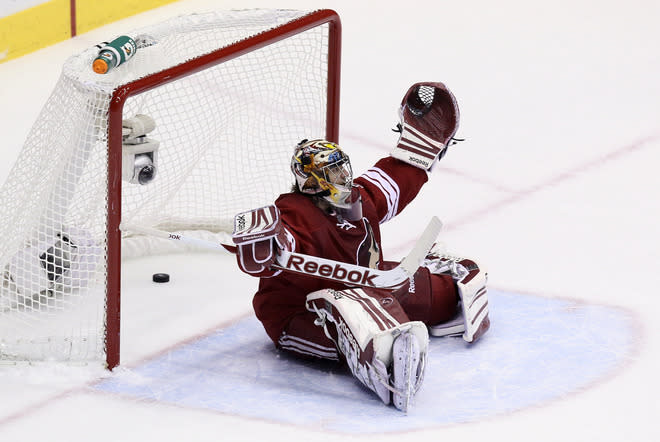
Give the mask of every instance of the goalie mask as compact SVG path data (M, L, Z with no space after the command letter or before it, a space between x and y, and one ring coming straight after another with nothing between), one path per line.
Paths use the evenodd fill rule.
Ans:
M351 204L351 196L353 176L349 158L337 144L323 140L303 140L296 146L291 163L292 171L295 177L297 186L300 192L311 195L321 197L332 205L339 208L349 208Z

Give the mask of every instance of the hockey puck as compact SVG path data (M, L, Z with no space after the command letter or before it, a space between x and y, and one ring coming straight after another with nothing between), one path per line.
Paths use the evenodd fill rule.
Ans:
M152 277L153 282L162 283L164 283L169 282L170 278L169 274L165 273L154 273Z

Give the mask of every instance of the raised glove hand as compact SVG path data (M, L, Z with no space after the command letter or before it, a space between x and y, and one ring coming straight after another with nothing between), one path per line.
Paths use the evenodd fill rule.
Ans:
M407 163L429 171L437 160L443 156L448 144L458 129L459 117L459 111L456 99L443 83L437 82L421 82L411 86L401 102L399 127L401 135L391 155Z

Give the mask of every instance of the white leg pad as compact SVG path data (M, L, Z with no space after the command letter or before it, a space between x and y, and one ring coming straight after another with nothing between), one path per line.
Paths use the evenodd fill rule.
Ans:
M395 379L391 370L401 364L394 354L395 343L403 336L411 336L416 343L416 355L412 359L413 367L405 373L414 372L417 377L409 383L414 383L414 388L405 390L412 396L419 388L423 371L420 361L425 360L428 349L428 332L425 324L418 321L400 323L387 312L376 300L371 298L361 289L351 289L340 291L326 289L311 293L307 297L307 308L318 315L317 325L324 327L327 335L332 338L332 334L328 330L328 322L335 325L337 333L337 347L344 356L351 372L359 381L376 393L385 404L391 403L391 392L395 392L395 397L401 396L399 389L394 385ZM396 379L404 379L400 374ZM410 397L405 402L407 407Z
M474 260L452 256L444 254L444 249L434 247L423 263L432 273L451 275L455 282L460 300L459 306L460 314L449 321L429 327L429 333L434 336L454 336L462 333L463 339L467 342L472 343L479 339L490 327L487 293L487 272L480 268Z
M477 269L472 271L460 281L457 281L457 287L460 299L464 322L465 330L463 334L463 339L467 342L472 343L478 339L489 329L490 325L486 284L487 282L487 275Z

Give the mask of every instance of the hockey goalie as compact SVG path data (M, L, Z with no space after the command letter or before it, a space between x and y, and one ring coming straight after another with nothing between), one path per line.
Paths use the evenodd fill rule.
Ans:
M233 239L237 247L237 262L243 271L261 279L253 301L254 311L277 348L305 358L342 360L354 376L385 403L405 412L422 384L428 354L429 336L461 335L469 344L480 338L489 328L486 274L474 260L446 255L433 248L410 281L395 289L363 288L353 287L332 279L331 274L325 279L279 271L271 266L282 249L383 270L398 264L383 260L379 225L400 213L417 195L435 164L444 155L458 128L459 112L455 97L443 83L429 82L412 85L401 102L398 142L389 156L381 159L365 173L354 179L349 156L337 144L324 140L304 140L295 147L291 163L295 183L291 192L280 196L274 205L238 214L235 219Z

